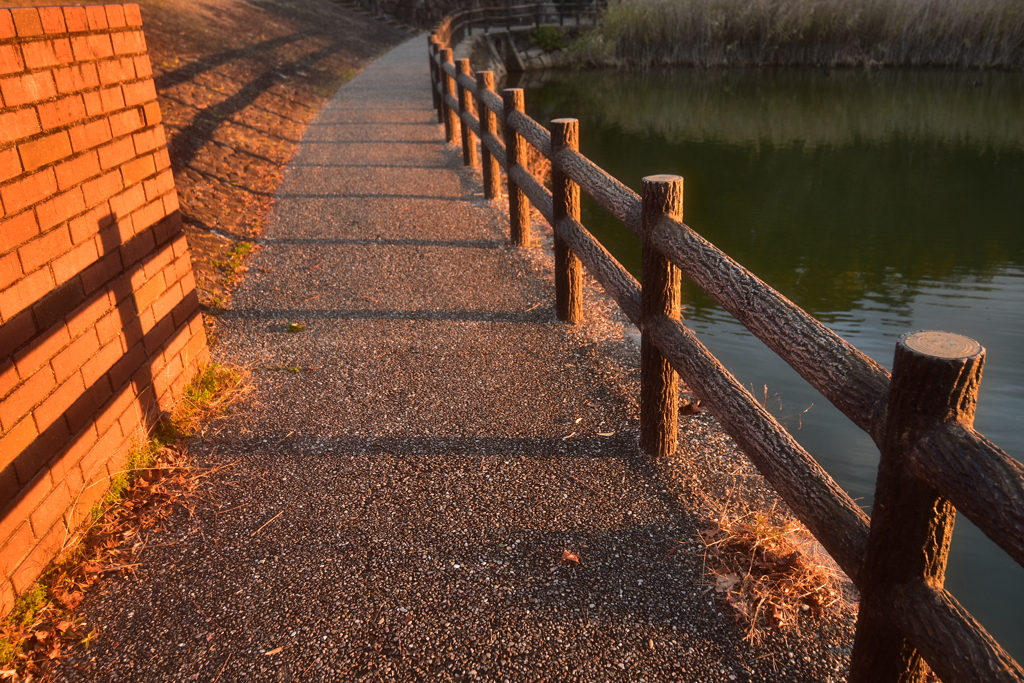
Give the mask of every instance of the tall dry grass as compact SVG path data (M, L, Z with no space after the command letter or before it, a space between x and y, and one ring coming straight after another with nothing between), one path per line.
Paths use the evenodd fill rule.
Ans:
M668 64L707 66L803 65L832 66L934 66L968 68L1024 68L1024 3L1020 0L611 0L599 30L581 43L580 58L589 62L608 60L633 66Z

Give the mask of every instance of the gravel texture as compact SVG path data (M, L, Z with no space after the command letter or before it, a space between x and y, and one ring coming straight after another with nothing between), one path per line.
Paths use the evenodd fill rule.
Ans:
M708 415L683 416L680 454L668 462L652 463L637 451L638 352L635 334L594 287L587 292L588 322L571 328L555 321L548 250L510 248L500 205L483 200L478 175L461 168L458 152L446 146L430 105L424 38L418 37L382 57L340 91L309 128L279 191L273 219L223 320L219 359L250 366L256 390L190 445L201 463L230 465L207 479L192 516L181 512L151 543L136 574L105 581L85 602L83 614L99 634L92 648L62 665L63 679L97 681L377 681L832 681L844 677L852 626L848 612L802 622L801 633L769 634L762 644L751 644L708 578L697 533L710 513L708 503L738 489L764 505L771 497ZM578 555L579 562L562 563L564 550Z

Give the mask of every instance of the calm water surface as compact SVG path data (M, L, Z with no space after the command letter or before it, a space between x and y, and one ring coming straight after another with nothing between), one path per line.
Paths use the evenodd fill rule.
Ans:
M643 175L671 172L685 177L685 222L888 369L898 336L908 331L939 328L980 340L988 351L975 427L1017 459L1024 459L1024 79L1023 74L931 71L680 70L660 73L581 72L533 75L524 83L528 113L543 123L563 115L580 119L582 152L638 192ZM785 364L692 284L684 284L684 317L709 348L760 398L767 391L771 406L797 438L849 492L865 506L871 505L878 454L872 442ZM958 520L946 585L1019 661L1024 661L1024 571L961 516ZM593 203L584 203L583 221L633 273L639 274L639 246L633 235Z

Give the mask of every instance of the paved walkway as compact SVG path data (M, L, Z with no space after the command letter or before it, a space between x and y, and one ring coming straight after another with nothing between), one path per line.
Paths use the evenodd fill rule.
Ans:
M275 217L225 318L220 358L252 367L255 392L191 446L200 461L231 463L207 484L192 516L182 514L154 539L137 574L108 581L86 602L85 616L101 633L93 648L61 668L66 680L112 681L369 680L474 681L831 680L845 643L842 632L751 647L719 598L709 593L692 509L732 480L721 474L737 467L735 452L702 415L687 418L683 457L655 469L637 451L635 347L617 324L597 321L571 328L554 320L552 288L543 251L510 249L500 207L483 200L479 181L447 146L431 109L422 36L390 52L341 90L309 129L278 196Z

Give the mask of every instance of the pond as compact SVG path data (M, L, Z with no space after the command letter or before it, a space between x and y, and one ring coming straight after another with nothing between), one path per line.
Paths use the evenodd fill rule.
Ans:
M1024 279L1024 74L1012 73L894 70L753 69L720 70L683 69L654 72L585 71L531 74L517 85L526 88L527 112L543 124L560 116L580 119L581 152L637 192L643 176L670 172L685 177L685 222L768 283L889 369L898 336L911 330L936 329L968 335L988 349L975 427L1016 459L1024 455ZM870 510L878 453L871 441L783 362L698 289L683 280L684 317L706 345L759 398L764 397L797 439L857 501ZM962 516L958 517L946 586L1019 661L1024 661L1024 571ZM629 231L585 197L582 220L632 273L639 275L639 243Z

